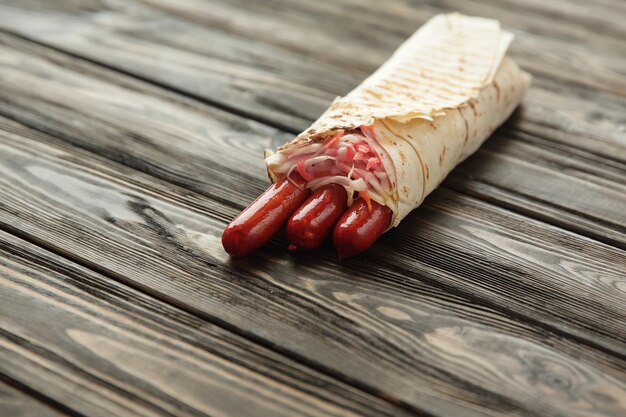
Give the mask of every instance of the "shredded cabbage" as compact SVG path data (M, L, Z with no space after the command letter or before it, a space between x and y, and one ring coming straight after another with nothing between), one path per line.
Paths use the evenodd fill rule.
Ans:
M372 131L365 129L364 133L359 129L345 134L341 132L326 140L308 144L293 150L283 151L284 157L277 167L276 172L291 175L295 169L307 180L307 188L316 189L328 184L334 183L343 186L348 194L348 203L351 204L355 193L361 192L370 194L373 199L383 203L391 194L389 177L381 163L380 157L368 143L364 134L371 140Z

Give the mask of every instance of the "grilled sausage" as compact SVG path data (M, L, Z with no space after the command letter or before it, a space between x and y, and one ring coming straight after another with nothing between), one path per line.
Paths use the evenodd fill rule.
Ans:
M289 180L284 177L271 186L235 218L225 229L222 235L222 244L225 250L233 257L239 257L244 256L254 251L266 243L278 232L293 213L306 200L310 193L305 187L306 182L298 173L293 173Z
M362 252L371 246L376 240L387 228L391 222L392 212L389 208L371 200L371 210L364 198L358 198L348 210L347 209L335 227L333 234L333 241L340 259L344 259Z
M329 184L316 190L312 194L293 215L288 222L286 228L286 235L290 244L289 251L308 251L317 248L332 231L339 219L345 211L347 206L347 194L345 188L337 184Z

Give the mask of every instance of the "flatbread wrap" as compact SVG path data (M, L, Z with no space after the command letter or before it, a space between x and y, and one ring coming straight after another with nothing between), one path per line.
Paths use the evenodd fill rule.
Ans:
M514 36L501 28L498 20L443 13L432 18L405 42L384 65L347 95L336 99L317 121L291 141L274 151L266 150L265 159L269 176L273 182L297 176L299 182L313 192L330 184L340 185L345 190L347 206L352 206L356 199L365 200L370 210L373 204L386 207L390 213L390 220L383 230L396 226L434 190L454 167L474 152L513 111L518 106L529 86L531 77L505 54Z

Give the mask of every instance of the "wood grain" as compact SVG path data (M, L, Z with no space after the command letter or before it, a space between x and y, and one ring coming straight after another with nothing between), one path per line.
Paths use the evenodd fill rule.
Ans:
M27 395L2 381L2 376L0 376L0 411L3 416L20 417L60 417L67 415L62 413L32 397Z
M271 140L258 136L268 134L279 140L283 135L253 122L245 122L236 117L189 101L182 101L156 89L129 82L121 86L72 72L7 48L3 55L8 62L22 62L19 72L14 63L13 82L4 85L11 115L30 123L44 123L39 129L51 131L75 144L202 193L220 202L239 208L251 201L264 187L262 161L257 157L263 146L270 146ZM623 173L619 169L603 168L597 164L593 168L583 159L559 158L554 162L553 154L524 144L495 139L475 158L471 159L459 169L472 179L477 196L491 195L499 201L516 203L506 191L515 185L517 201L532 201L534 205L521 204L517 206L546 217L551 215L560 222L582 228L589 224L597 225L598 233L619 243L624 242L624 217L620 208L626 205L626 194L620 183ZM36 87L36 96L22 105L27 92L15 89L22 85ZM81 104L95 94L99 99L93 110ZM256 167L243 175L233 172L233 166ZM484 205L483 209L497 217L499 210ZM552 212L547 212L541 198L558 206L548 205ZM220 209L214 208L222 220L230 219ZM535 293L536 305L540 307L544 297ZM560 165L565 160L569 175L564 174ZM499 188L486 188L482 185L505 184ZM241 127L242 131L233 134L231 126ZM32 68L30 72L39 76L30 76L22 68ZM451 186L466 191L453 180ZM541 160L545 168L531 164ZM611 330L606 330L603 336L611 338ZM542 193L535 192L540 185L546 190ZM581 314L579 320L588 321L586 314ZM203 128L212 120L214 124L207 129ZM544 317L551 317L550 312L544 311ZM503 147L510 149L504 157ZM141 91L130 90L131 84ZM413 231L408 225L401 230ZM573 207L579 210L563 210ZM562 321L570 321L564 315ZM507 272L505 265L500 270Z
M506 7L497 2L483 1L457 1L432 2L388 1L383 8L374 0L321 1L313 3L302 0L292 1L285 0L260 3L248 0L231 1L226 4L217 0L197 0L183 3L170 0L144 0L143 2L172 14L209 26L217 27L254 39L258 39L309 55L321 56L343 67L358 68L371 72L405 39L435 13L456 11L499 19L518 34L518 49L512 50L521 63L560 80L600 88L606 88L613 92L624 93L623 69L615 55L622 48L618 40L624 33L622 20L626 13L622 10L609 11L591 5L593 12L586 12L597 18L597 25L588 17L583 23L580 19L568 19L561 25L548 10L551 6L534 3L535 9L508 0ZM587 71L584 77L575 78L580 70L574 61L580 55L593 56L598 62L593 64L598 71ZM560 14L584 14L570 6L567 10L558 9ZM539 62L536 57L545 53L548 60ZM608 32L604 33L596 28L601 25ZM312 35L314 42L303 42Z
M474 156L459 166L442 185L561 227L626 250L626 187L624 182L626 170L606 164L602 160L591 162L587 155L584 159L574 155L558 154L556 150L547 150L530 145L525 141L528 135L502 130L488 141Z
M143 90L142 94L129 91L128 85L121 87L97 79L78 76L77 71L68 73L45 62L33 60L23 54L15 54L14 62L29 62L35 68L30 72L49 74L43 81L41 77L30 77L6 85L7 91L20 85L37 86L38 95L25 106L15 102L26 95L20 90L6 96L6 100L12 102L12 114L29 122L50 119L42 129L68 138L71 142L107 156L113 154L117 160L201 192L222 202L240 207L252 199L265 185L258 179L264 176L262 163L257 156L263 145L268 146L270 141L266 139L257 140L256 124L248 122L249 130L233 141L229 126L237 124L239 119L187 101L171 103L175 99L161 92L161 97L152 97L155 89ZM556 193L568 204L587 204L586 213L599 213L616 220L609 226L603 226L601 230L608 236L623 237L623 232L613 223L623 220L619 208L624 199L617 182L621 176L621 171L598 168L609 179L599 184L583 182L581 177L589 165L572 158L568 168L579 177L562 175L558 170L527 169L528 162L550 158L535 149L535 156L521 144L505 142L503 147L513 148L521 157L505 159L505 164L498 164L498 155L492 156L490 163L484 163L484 158L467 162L480 164L480 179L487 183L514 183L523 175L528 176L527 189L533 184L547 183L545 197ZM83 91L97 92L99 98L96 109L88 113L82 103L90 98ZM246 173L250 176L234 175L224 167L224 161L227 165L259 167ZM571 190L581 193L598 193L591 199L577 199L565 194ZM208 135L203 128L208 119L217 119ZM70 101L56 91L63 89L66 93L72 84L78 86L71 89ZM554 216L563 222L567 221L563 210L555 210ZM579 213L574 212L569 219L572 224L578 224ZM506 193L500 192L500 200L511 201ZM106 101L121 96L127 96L125 100ZM23 77L24 71L14 71L17 77ZM512 167L521 167L519 171L508 171ZM4 57L13 57L8 49ZM524 191L536 199L537 194ZM260 134L272 131L266 127ZM493 152L484 151L485 156L490 156ZM274 136L280 140L280 134L275 132ZM81 124L73 123L80 118ZM80 112L69 110L79 108Z
M258 157L262 148L284 142L288 136L283 132L177 96L161 89L149 88L150 93L133 90L138 84L132 80L116 77L117 83L108 81L112 74L108 71L90 72L96 68L88 65L69 71L63 69L63 64L72 62L54 53L51 58L62 58L60 62L51 62L5 48L0 59L3 67L1 108L4 114L17 116L23 122L36 125L40 128L143 171L184 185L191 189L200 189L216 199L229 194L239 205L248 204L251 179L258 192L267 185L259 180L267 176L261 172L263 161ZM242 163L256 168L244 173L238 168ZM226 183L214 179L227 176L232 179ZM33 99L41 105L33 108ZM85 99L92 105L84 106ZM84 71L90 75L80 75Z
M380 65L404 39L433 14L444 10L425 5L416 7L394 0L378 11L377 2L253 2L248 0L229 2L202 0L179 2L168 0L153 0L140 2L109 2L95 6L90 13L67 6L41 5L39 0L20 1L0 8L0 25L35 39L223 105L296 130L302 130L324 110L335 95L346 93ZM569 145L587 147L609 142L624 149L624 122L620 115L626 99L612 95L626 88L623 63L619 58L620 47L582 26L569 23L561 26L583 33L576 37L549 32L560 24L540 10L530 18L512 8L507 9L488 4L487 16L501 19L507 27L534 25L535 32L517 31L518 38L515 43L527 57L523 65L547 67L560 56L547 76L533 71L542 83L536 83L526 103L535 111L526 116L534 124L554 126L555 122L566 132L578 132L588 136L586 140L571 141ZM577 86L553 78L560 73L582 82L593 76L604 81L614 79L620 84L606 95L591 86ZM569 113L576 109L583 117L560 115L561 106ZM618 23L620 13L604 13L603 17ZM551 139L564 140L547 129L546 136ZM347 22L344 14L351 8L356 8ZM617 73L611 76L607 73L612 66ZM449 6L456 10L466 2ZM334 53L341 61L333 64ZM207 40L198 45L197 39Z
M353 416L409 415L401 409L329 378L195 317L153 299L0 231L0 358L0 371L79 413L92 416L165 415L237 415L244 409L246 415Z
M626 204L622 185L626 168L626 137L622 110L626 104L626 99L538 77L522 111L495 138L508 143L498 147L498 155L481 151L470 166L481 169L457 170L454 175L461 177L446 184L461 192L478 197L621 248L626 248L625 221L621 208ZM136 38L121 40L119 44L102 46L102 39L115 39L119 34L90 20L75 20L89 27L70 37L62 36L56 44L47 27L44 41L74 51L90 51L92 58L210 100L222 100L219 105L294 131L316 118L334 95L328 91L344 93L365 73L352 73L324 64L324 56L316 58L320 65L274 45L260 46L237 36L183 23L145 7L139 7L142 23L149 17L160 30L145 29L135 33ZM4 114L61 136L67 136L68 126L58 126L71 115L65 115L51 123L38 116L26 118L28 111L22 108L45 107L52 92L44 90L34 98L35 103L11 104L13 112ZM606 167L614 174L600 186L587 168L584 177L570 167L574 159L587 166ZM134 166L180 184L185 174L164 175L154 162L136 161ZM36 74L44 71L68 84L74 75L47 68L38 68ZM26 83L13 83L11 96L24 101L23 88L33 81ZM107 11L131 19L139 12L118 5L119 9ZM210 47L200 50L192 40L200 37L213 40ZM246 81L234 87L236 93L222 90L232 79ZM209 80L217 70L198 64L214 66L231 76ZM120 160L125 156L116 155L109 148L96 151ZM292 119L290 109L310 109ZM293 96L288 103L276 104L286 94ZM240 163L231 159L230 164L220 161L221 169ZM203 176L194 173L186 183L192 183ZM162 36L167 27L172 27L172 36ZM202 184L192 184L194 190L204 191ZM135 48L122 57L124 46ZM21 11L10 22L20 22ZM536 153L546 154L546 158L533 158ZM146 49L141 55L134 50L140 47ZM120 124L118 116L108 123ZM260 141L257 150L269 145ZM185 50L186 56L170 50ZM149 69L158 64L164 67L157 70ZM57 26L46 17L45 24ZM169 56L177 62L156 57ZM218 83L220 89L213 88L211 83ZM76 104L62 103L72 109ZM123 36L128 37L130 32L124 29ZM67 59L63 67L73 64ZM99 45L88 45L97 39ZM593 173L606 178L606 173ZM34 68L43 66L33 62ZM46 52L31 51L38 55ZM508 176L500 175L505 169ZM15 41L5 40L13 46Z
M88 415L242 415L313 415L622 416L626 411L626 276L626 215L625 75L622 42L626 9L617 2L598 0L578 5L563 0L523 2L481 0L430 2L355 0L330 1L162 0L48 2L44 0L3 0L0 5L0 27L40 43L0 32L0 190L0 228L56 252L57 256L0 231L0 371L19 385ZM397 229L385 235L367 255L340 264L332 260L330 248L294 259L286 254L282 235L249 260L233 261L222 250L218 237L227 221L266 186L260 149L276 146L317 117L334 95L345 93L378 66L407 35L434 13L451 9L498 18L518 36L511 53L536 76L524 107L474 156Z
M626 259L625 253L505 212L495 215L488 205L448 192L444 199L449 206L425 205L421 214L409 217L406 235L390 233L368 257L341 265L329 260L326 252L293 264L285 254L283 241L276 242L256 256L241 262L230 261L218 242L221 229L236 210L87 153L4 120L1 140L2 180L15 186L0 186L0 225L203 318L226 323L252 337L298 357L414 410L439 415L541 415L620 415L626 387L620 380L624 367L624 278L620 267ZM463 208L469 215L447 214L448 206ZM545 306L546 294L550 294L551 306ZM400 263L402 270L389 267Z

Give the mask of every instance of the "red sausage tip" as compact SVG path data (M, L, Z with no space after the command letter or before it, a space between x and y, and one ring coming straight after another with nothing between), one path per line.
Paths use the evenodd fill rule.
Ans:
M359 254L369 248L382 234L390 224L392 213L389 208L371 200L371 211L368 207L367 203L363 198L359 198L353 204L344 214L335 227L333 234L333 240L340 260Z
M282 227L297 208L307 199L309 192L304 186L305 182L298 174L293 174L290 179L284 177L271 186L236 217L225 229L221 238L224 249L233 257L241 257L249 254L258 249L273 237Z
M240 257L244 256L248 253L246 249L240 242L246 238L245 234L240 231L237 227L232 227L229 233L223 233L221 239L223 247L228 254L232 257Z
M330 235L335 225L346 209L347 205L347 194L344 188L337 184L329 184L316 190L295 212L287 223L286 230L286 236L290 245L288 249L291 251L310 251L320 246L329 234Z

